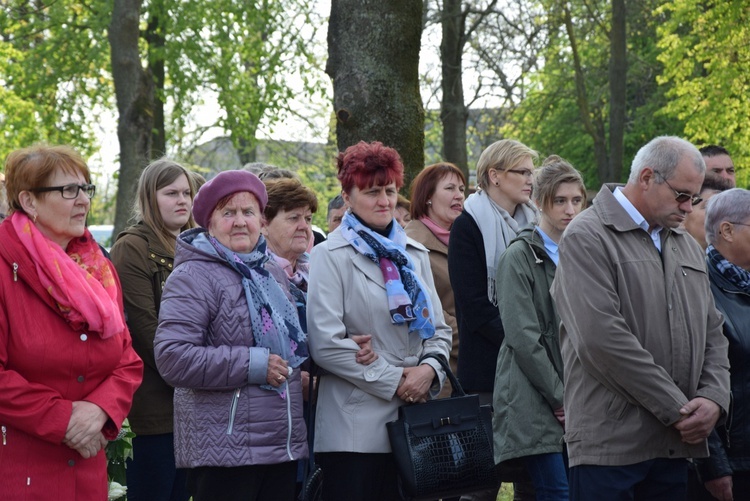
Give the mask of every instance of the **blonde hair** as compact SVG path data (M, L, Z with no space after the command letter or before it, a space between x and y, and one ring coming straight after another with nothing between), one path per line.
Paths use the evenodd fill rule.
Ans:
M514 168L527 158L534 160L538 157L538 153L517 140L504 139L495 142L485 149L481 154L477 164L476 171L477 183L479 188L486 189L490 185L489 174L490 168L502 171Z

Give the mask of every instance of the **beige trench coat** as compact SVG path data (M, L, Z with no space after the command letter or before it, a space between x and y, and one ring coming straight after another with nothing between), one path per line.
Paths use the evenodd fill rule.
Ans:
M416 333L410 334L406 325L393 325L389 314L384 282L380 268L348 244L339 231L334 231L328 240L312 249L307 310L310 352L315 362L330 373L321 377L317 406L315 437L315 452L387 453L391 451L385 424L397 418L397 410L404 402L395 395L404 367L416 366L424 353L437 352L448 358L451 345L451 330L444 322L440 300L436 294L426 248L412 239L407 240L407 251L415 264L415 271L429 291L434 313L436 332L432 338L423 341ZM373 347L380 357L367 367L356 362L355 355L359 348L348 336L356 334L371 334ZM445 375L433 358L423 363L429 363L438 373L438 383L430 390L433 396L438 394Z

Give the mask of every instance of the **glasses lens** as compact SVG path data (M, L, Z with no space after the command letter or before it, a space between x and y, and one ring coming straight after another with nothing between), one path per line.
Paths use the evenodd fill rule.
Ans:
M680 204L693 199L692 196L684 193L677 193L675 200Z
M63 187L62 194L64 198L69 199L74 199L77 197L79 190L79 186L75 184L71 184Z
M86 184L84 190L88 198L91 199L95 194L96 186L92 184Z
M691 202L693 206L700 204L703 200L702 197L694 197L693 199L692 197L692 202Z

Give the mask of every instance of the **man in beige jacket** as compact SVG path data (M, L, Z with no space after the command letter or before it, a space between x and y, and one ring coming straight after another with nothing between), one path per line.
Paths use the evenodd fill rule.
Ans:
M673 501L686 498L687 458L708 456L706 437L729 406L729 379L726 341L721 332L722 318L714 306L701 247L678 226L696 203L706 167L698 150L691 143L676 137L658 137L639 150L633 162L626 186L604 185L590 208L573 221L565 232L560 248L560 261L551 291L562 321L561 337L565 382L566 441L570 460L570 500L625 499Z

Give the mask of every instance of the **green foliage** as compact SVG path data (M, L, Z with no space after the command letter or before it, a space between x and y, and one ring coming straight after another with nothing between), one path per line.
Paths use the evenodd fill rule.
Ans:
M685 136L697 145L720 144L729 150L737 167L737 185L743 187L750 187L750 170L746 167L750 159L750 129L746 126L750 119L750 75L747 70L750 63L750 9L744 0L709 0L698 3L688 0L676 0L665 4L657 11L665 20L658 30L660 54L659 59L664 64L664 71L658 82L668 85L666 111L685 121Z
M337 150L334 142L330 141L325 145L313 143L303 143L297 144L280 142L264 141L263 145L265 151L264 162L277 167L294 171L300 176L300 180L315 193L318 201L318 210L313 216L313 223L327 232L327 203L342 191L337 176L336 158Z
M164 55L167 67L169 96L174 107L171 134L181 137L192 107L201 100L203 93L207 90L215 94L223 111L215 125L230 131L233 142L243 158L256 145L256 132L262 120L271 126L292 111L289 102L299 93L308 96L321 91L320 79L315 77L319 62L308 46L309 27L322 22L314 17L311 2L267 0L249 3L239 0L211 0L209 9L204 0L171 1L164 22L168 36ZM293 74L302 75L302 88L293 89L286 78Z
M125 467L125 460L132 457L132 439L136 436L126 419L117 438L118 439L108 442L105 451L108 463L107 467L109 480L117 482L122 485L126 484Z
M559 14L560 0L550 0L546 2L548 18L539 20L547 24L549 32L549 44L544 55L545 66L530 78L531 87L525 100L510 112L508 123L501 129L504 136L517 138L539 151L541 155L557 154L565 158L583 172L587 186L595 189L598 184L592 137L584 127L581 107L577 100L570 39L564 31ZM662 0L648 0L643 2L628 3L627 31L628 35L628 86L625 137L625 151L623 181L627 176L630 163L637 150L655 136L669 134L681 135L683 128L681 119L663 111L668 102L666 94L668 88L659 86L655 77L663 71L657 57L660 49L654 44L656 29L663 19L653 9ZM570 9L587 92L589 119L594 123L599 123L606 135L609 127L609 95L608 82L610 10L606 1L583 2L579 1L567 2Z
M0 127L3 139L0 143L0 157L5 157L12 150L39 141L70 144L88 155L95 149L92 127L95 123L97 109L108 102L111 92L106 69L109 62L107 39L101 36L108 22L109 10L108 3L101 0L90 0L83 2L72 0L41 1L19 0L7 0L0 12L0 83Z

